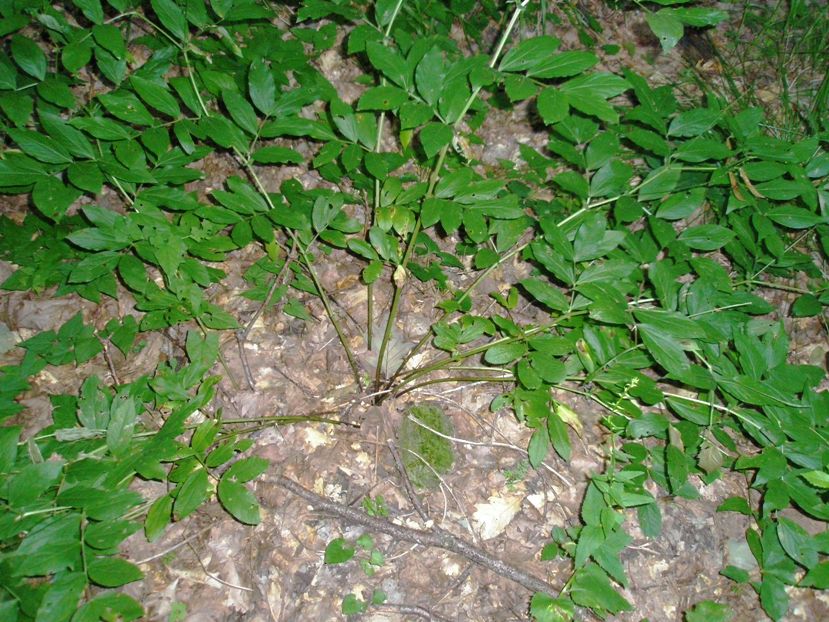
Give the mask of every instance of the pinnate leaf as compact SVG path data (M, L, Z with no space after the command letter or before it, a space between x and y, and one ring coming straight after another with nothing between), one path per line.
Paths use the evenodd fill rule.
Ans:
M679 235L678 239L686 244L691 248L696 250L711 251L716 250L724 246L735 237L735 231L716 224L707 224L691 227L685 230Z
M434 106L437 102L442 89L446 71L441 50L435 46L429 50L419 62L415 72L415 80L418 92L430 106Z
M367 42L366 48L370 62L377 69L387 78L399 86L405 89L409 88L409 71L405 62L398 52L387 46L374 41Z
M553 37L544 35L527 39L510 49L502 58L499 67L500 71L515 72L528 71L544 63L556 51L560 44L559 40Z
M551 125L562 121L567 115L569 108L568 98L556 87L547 87L539 93L537 100L537 106L539 113L546 124Z
M141 99L148 105L162 113L174 118L179 116L180 112L180 108L177 101L165 84L148 79L137 75L130 76L130 83L133 88Z
M174 36L180 40L184 40L188 33L187 22L183 8L177 5L174 0L151 0L151 5L158 18L159 22L163 27L171 32Z
M276 96L276 87L273 75L269 67L263 59L253 60L250 67L248 81L249 94L253 103L260 111L266 115L270 114L274 107Z
M728 622L733 618L733 613L727 605L720 604L709 600L705 600L696 604L691 610L686 613L686 618L687 622Z
M679 20L672 9L662 9L656 12L648 12L645 17L652 31L660 41L663 51L667 52L674 48L684 34L683 22Z
M95 24L99 24L103 21L104 15L100 0L73 0L73 4L79 8L85 17Z
M346 541L342 538L335 538L327 545L324 556L324 562L327 564L336 564L343 563L351 559L355 553L355 548L346 546Z
M395 109L408 99L408 94L403 90L393 86L388 85L371 88L364 92L358 101L357 110L390 110Z
M575 603L583 606L607 611L612 614L633 610L630 603L625 599L614 589L607 576L597 565L590 563L575 572L572 583L571 595Z
M20 35L14 35L11 40L11 50L12 56L19 67L25 72L38 80L42 80L46 77L47 59L45 54L35 41Z
M269 146L260 148L252 154L252 160L257 163L262 164L283 164L285 163L298 164L304 163L304 159L300 153L295 150L285 147Z
M42 599L35 618L35 622L66 622L76 610L82 595L88 584L86 577L83 572L68 572L55 577Z
M220 501L225 509L235 518L242 523L250 525L257 525L261 520L258 502L251 492L242 484L224 476L219 483L217 492Z
M190 474L186 480L178 487L178 492L174 506L174 512L177 519L182 519L191 513L196 509L207 499L208 491L208 475L206 470L200 468L196 471Z
M420 138L425 154L430 158L434 156L444 147L450 143L453 137L453 131L451 127L447 125L439 123L430 123L423 128L420 133Z
M57 142L41 134L30 130L16 129L8 129L8 134L17 144L23 152L41 162L52 164L67 164L72 162L72 158L67 149Z
M598 63L598 59L593 53L585 51L567 51L554 55L533 67L528 71L528 75L533 77L546 79L568 77L580 74Z
M87 565L87 570L90 580L99 585L106 587L118 587L142 579L144 575L142 571L136 566L126 560L114 557L103 557L94 559Z

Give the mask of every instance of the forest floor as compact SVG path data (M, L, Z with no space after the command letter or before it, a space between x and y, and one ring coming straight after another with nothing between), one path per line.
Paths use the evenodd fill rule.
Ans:
M161 539L149 545L140 533L129 539L125 554L145 571L146 578L125 588L147 608L148 620L279 622L337 620L346 593L368 598L374 589L383 589L389 600L360 618L374 622L432 619L474 621L526 620L530 591L459 554L373 533L373 546L385 559L370 577L357 564L325 565L322 557L328 543L338 536L353 541L368 530L321 511L279 485L278 476L286 476L320 495L348 507L361 508L364 499L382 497L396 523L417 527L424 525L388 445L404 410L412 404L436 403L443 407L454 423L455 464L438 489L417 495L426 519L500 559L560 588L557 563L538 560L551 528L571 525L579 513L588 474L600 471L607 451L596 404L573 396L561 396L584 424L569 464L551 456L542 468L529 470L526 452L530 431L506 412L491 413L488 405L501 391L496 384L426 386L378 406L352 399L349 368L319 301L308 297L307 307L314 319L304 323L269 309L257 320L241 349L231 332L224 337L222 350L226 365L215 405L227 417L315 415L338 417L355 425L315 423L276 426L254 433L253 453L271 461L271 469L253 487L264 511L261 523L255 529L236 522L216 504L169 528ZM728 563L751 571L755 566L744 537L749 518L733 513L716 513L717 506L732 495L752 495L747 479L732 473L710 485L695 481L701 495L695 500L673 498L654 488L664 518L660 538L645 538L630 521L633 543L622 556L631 584L622 592L636 609L617 620L679 621L693 604L707 598L731 606L736 622L764 620L755 592L718 574ZM628 64L660 83L686 81L690 98L697 88L686 78L692 70L704 81L719 79L711 46L718 46L721 27L664 55L638 12L621 12L593 2L594 15L603 25L607 42L634 41L606 64ZM93 373L124 383L151 372L161 358L181 357L183 332L174 329L152 335L139 355L127 361L111 351L108 364L100 356L79 370L62 367L40 375L24 400L33 428L49 418L48 394L76 391L82 378ZM82 308L87 321L99 326L129 310L130 300L109 301L98 307L74 297L58 299L17 292L1 293L3 323L19 340L60 325ZM365 293L356 263L337 260L336 252L321 267L320 278L348 323L348 332L366 370L373 368L360 327L365 327ZM474 155L487 165L516 157L518 143L544 146L545 134L533 131L526 109L491 114L480 133L484 143ZM405 293L397 339L401 350L424 332L437 316L434 306L441 294L433 287L417 283ZM242 323L254 315L258 304L242 297L244 271L257 259L251 246L222 264L230 276L212 290L213 302L233 311ZM827 338L818 318L786 318L795 360L826 366ZM790 620L829 620L829 599L819 592L793 589ZM352 87L347 64L335 51L320 61L333 83L345 93ZM474 304L483 312L493 291L521 264L506 263L480 286ZM314 173L298 167L281 169L279 179L262 172L264 186L275 189L286 175L308 185L322 183ZM234 162L212 159L201 189L223 182ZM515 321L537 322L535 306L515 310ZM379 313L389 305L389 292L377 286L375 304ZM777 291L773 300L783 316L792 299ZM452 285L461 288L472 278L458 269ZM11 349L1 356L4 364L13 363L18 355ZM9 265L0 265L0 282L9 274ZM141 483L151 495L156 484ZM247 365L254 386L245 382ZM568 36L555 32L568 47Z

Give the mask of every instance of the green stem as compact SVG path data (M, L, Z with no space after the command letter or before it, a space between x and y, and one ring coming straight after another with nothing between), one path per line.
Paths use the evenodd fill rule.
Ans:
M327 293L319 280L307 254L307 249L300 247L300 254L323 304L325 310L343 347L353 374L354 378L361 390L364 388L359 370L359 367L348 343L347 338L337 317L334 312ZM297 235L289 228L288 231L294 241L298 241Z
M507 377L487 376L453 376L431 379L409 386L400 391L395 393L396 398L400 396L413 391L417 389L436 384L447 383L460 383L467 384L479 382L510 383L515 381L514 377L511 375Z
M481 345L443 357L424 367L412 371L403 375L401 384L405 385L415 379L425 375L445 368L455 363L476 355L483 353L495 346L507 343L523 341L539 333L549 330L563 321L579 315L583 315L587 311L567 312L555 320L527 330L520 336L503 337Z
M339 321L333 310L330 300L315 271L305 248L294 231L289 228L285 228L293 243L298 250L300 257L318 293L326 313L333 326L343 348L353 375L360 390L364 389L358 365ZM236 152L246 171L256 186L260 194L266 202L269 209L274 210L275 206L249 161L243 158L241 153Z
M785 248L784 252L787 252L799 244L805 238L812 233L813 229L809 228L789 244ZM771 266L776 262L773 260L768 262L759 270L743 283L752 283ZM762 281L758 281L758 283L763 283Z
M404 0L398 0L395 7L389 22L384 33L384 40L389 38L392 29L400 10Z
M741 284L753 285L765 288L800 294L802 295L811 294L812 292L801 288L773 282L764 281L756 279L752 279L741 282Z
M458 305L471 295L471 293L489 274L512 257L524 250L530 243L522 243L501 257L496 263L482 271L479 274L462 293L458 300ZM403 370L407 364L428 341L431 335L431 331L426 331L412 349L410 349L398 367L392 375L387 381L386 388L390 387ZM448 310L443 312L433 324L437 324L441 322L452 313Z
M29 517L38 515L43 514L47 514L55 512L59 512L74 509L70 506L56 506L35 510L29 511L19 515L14 520L19 521Z
M742 303L737 303L714 308L694 313L688 314L688 317L692 319L698 317L711 313L718 313L727 310L735 308L739 308L753 304L750 302L744 302Z
M527 247L529 243L524 243L515 248L500 259L497 263L483 271L470 285L464 292L460 298L459 302L465 299L478 284L493 270L507 260ZM407 354L392 376L388 380L386 384L386 389L398 377L409 361L427 342L431 333L426 332L415 345ZM611 203L632 192L631 190L623 195L600 201L581 208L558 223L559 226L564 226L590 210L608 203ZM451 312L444 311L435 323L443 321ZM640 189L644 184L641 184L632 190Z
M519 245L503 256L494 264L480 273L464 291L458 301L459 303L466 299L482 280L503 263L522 251L529 245L529 242ZM426 343L432 333L426 332L405 357L397 369L387 382L386 387L388 388L391 384L399 375L405 367L408 362ZM614 201L620 197L604 201L581 208L558 223L558 226L563 226L593 208L606 203ZM448 311L444 311L435 323L443 321L451 313Z
M111 24L121 19L135 17L144 22L154 30L167 39L176 47L183 50L183 47L176 38L171 35L164 29L159 26L142 14L136 11L129 11L115 16L104 21L104 24ZM91 30L89 34L84 36L82 41L91 36Z
M759 430L761 426L747 418L740 413L728 407L708 401L690 397L684 395L666 392L662 392L664 396L685 401L696 404L706 406L710 408L733 416L745 423L751 425Z
M218 355L218 359L227 376L231 382L234 389L239 390L240 386L229 366L220 348ZM209 332L208 328L203 323L199 317L194 317L195 321L201 330L204 337L208 336Z
M398 314L401 296L407 275L407 266L416 245L418 237L422 229L421 210L418 214L401 263L397 268L402 270L403 278L394 281L394 291L392 302L379 352L375 376L375 388L379 390L382 383L382 372L385 355L391 336L393 326ZM520 15L528 4L530 0L519 0L510 20L489 62L489 67L494 68L513 29ZM428 188L423 200L432 199L451 141L441 148L434 166L430 175ZM480 92L481 86L474 88L453 125L453 131L457 131L463 121L465 115L468 111Z
M399 283L393 278L394 293L379 352L375 376L375 389L380 390L382 382L382 373L384 358L398 312L403 288L407 275L407 266L416 245L416 242L422 228L421 210L416 219L414 227L404 253L403 258L397 269L402 269L404 277ZM439 173L444 163L448 148L448 144L440 150L435 166L430 175L429 185L425 197L430 198L434 195L434 191L439 179Z
M373 283L367 283L367 349L372 351L374 314ZM375 140L374 153L381 153L382 136L385 123L385 111L381 111L378 118L378 124ZM384 32L383 39L384 43L388 40L390 34L404 0L398 0L396 4L391 17ZM370 226L374 224L375 217L376 213L380 206L380 196L381 184L379 179L375 179L374 186L374 206ZM380 86L385 86L387 82L386 77L381 77L380 82ZM378 360L378 369L380 369L380 363Z
M182 49L183 56L187 70L188 78L190 82L200 106L205 116L210 116L207 108L202 98L194 78L194 72L188 56L186 47Z

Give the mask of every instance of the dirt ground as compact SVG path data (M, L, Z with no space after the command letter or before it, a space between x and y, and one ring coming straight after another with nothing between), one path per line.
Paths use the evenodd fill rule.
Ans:
M602 470L606 447L595 404L569 396L562 397L584 422L584 437L574 439L573 459L567 464L551 456L542 469L525 469L529 431L506 412L490 413L489 404L501 391L496 384L428 386L377 407L352 399L355 387L345 358L320 303L308 298L308 309L317 320L302 322L269 309L258 319L244 346L255 389L248 388L236 340L225 336L222 349L228 368L213 408L222 408L226 418L333 412L361 427L308 423L272 427L255 433L252 453L271 460L271 469L253 485L262 506L263 520L255 529L235 522L216 503L169 529L161 539L149 545L139 533L128 541L126 557L142 566L147 578L125 589L146 607L148 620L279 622L341 620L341 599L350 592L367 599L376 588L385 591L389 600L360 618L371 622L416 620L491 621L526 620L530 591L452 552L424 547L381 534L371 534L386 562L370 577L354 562L325 566L322 553L333 538L357 539L366 529L320 511L278 485L277 476L282 474L329 499L359 509L364 498L382 495L396 524L424 528L387 444L404 409L412 404L441 404L454 423L456 462L438 490L418 495L429 521L560 589L567 577L567 561L540 562L539 555L553 527L576 525L587 477ZM667 497L655 489L663 516L662 536L648 539L638 531L634 514L626 526L635 540L622 556L631 585L623 592L636 611L613 619L623 621L678 622L693 604L707 598L732 606L735 622L766 620L753 591L718 575L726 564L757 570L743 538L748 519L735 513L716 513L715 508L729 496L747 494L748 481L733 473L707 487L697 480L700 498L692 501ZM47 424L49 413L48 394L76 391L81 379L93 372L110 381L113 369L122 383L152 372L161 355L180 355L181 333L150 336L140 356L125 362L112 352L112 368L100 357L79 369L49 368L25 397L32 429ZM108 301L98 308L77 299L4 292L0 297L3 323L17 340L62 324L81 307L86 319L102 327L111 316L129 311L130 300ZM658 80L671 81L690 63L677 53L662 56L638 15L603 9L598 14L608 40L634 40L636 56L625 51L607 63L631 63ZM336 303L366 369L373 367L365 346L365 288L359 284L358 264L339 260L336 254L320 263L320 277ZM514 113L494 112L480 133L486 145L479 157L490 164L516 156L518 141L543 146L544 134L533 133L521 108ZM397 337L402 346L416 341L437 316L433 306L441 294L431 286L414 283L404 297ZM244 270L260 257L251 247L222 265L230 274L212 293L214 302L233 310L242 323L253 315L258 304L242 298ZM826 359L826 336L814 319L792 320L793 357L814 362ZM829 620L829 597L819 592L791 590L794 605L787 620ZM521 266L508 263L479 289L474 302L484 311L489 293ZM283 169L276 178L263 171L265 187L277 189L281 179L291 174L306 184L322 183L314 174L298 169ZM206 184L220 185L229 171L230 161L213 161ZM388 308L390 291L375 287L377 313ZM534 321L532 306L518 309L515 320ZM460 288L473 277L457 270L452 284ZM143 482L138 488L150 495L161 491ZM0 364L13 363L17 353L8 351ZM11 266L0 264L0 281L10 273ZM582 611L578 619L594 619Z

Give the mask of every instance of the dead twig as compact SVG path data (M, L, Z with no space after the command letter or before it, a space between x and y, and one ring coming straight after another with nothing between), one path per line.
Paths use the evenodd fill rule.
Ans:
M404 614L413 615L430 621L439 622L450 622L449 619L434 613L425 608L420 606L394 603L384 603L380 605L373 607L373 609L381 610L388 609Z
M109 349L109 341L102 341L104 357L108 367L113 382L116 386L121 384L120 380L115 367L114 362L111 356Z
M196 558L204 573L207 577L227 587L253 593L255 590L249 587L232 583L224 580L209 571L202 560L200 555L188 540L187 545Z
M193 540L199 537L203 534L212 529L213 525L208 525L208 526L188 536L182 540L167 548L153 555L139 561L132 562L136 565L141 565L146 564L163 557L183 546L188 544Z
M244 333L247 331L241 330L237 330L235 333L239 354L244 376L248 386L251 391L255 391L255 382L250 367L245 350L245 340Z
M374 532L383 533L397 539L415 543L423 546L440 548L459 555L478 565L483 567L532 591L553 594L558 592L550 584L494 556L488 552L440 528L426 532L395 524L389 521L368 516L364 513L329 500L321 496L283 475L275 475L275 484L302 498L316 508L335 515L349 522L361 525Z
M398 451L394 443L391 439L387 439L387 444L403 483L405 489L416 511L425 524L429 521L428 515L424 509L412 485Z
M446 598L455 590L459 587L464 583L471 573L473 566L470 562L463 571L453 583L445 592L436 602L437 605L442 602Z

